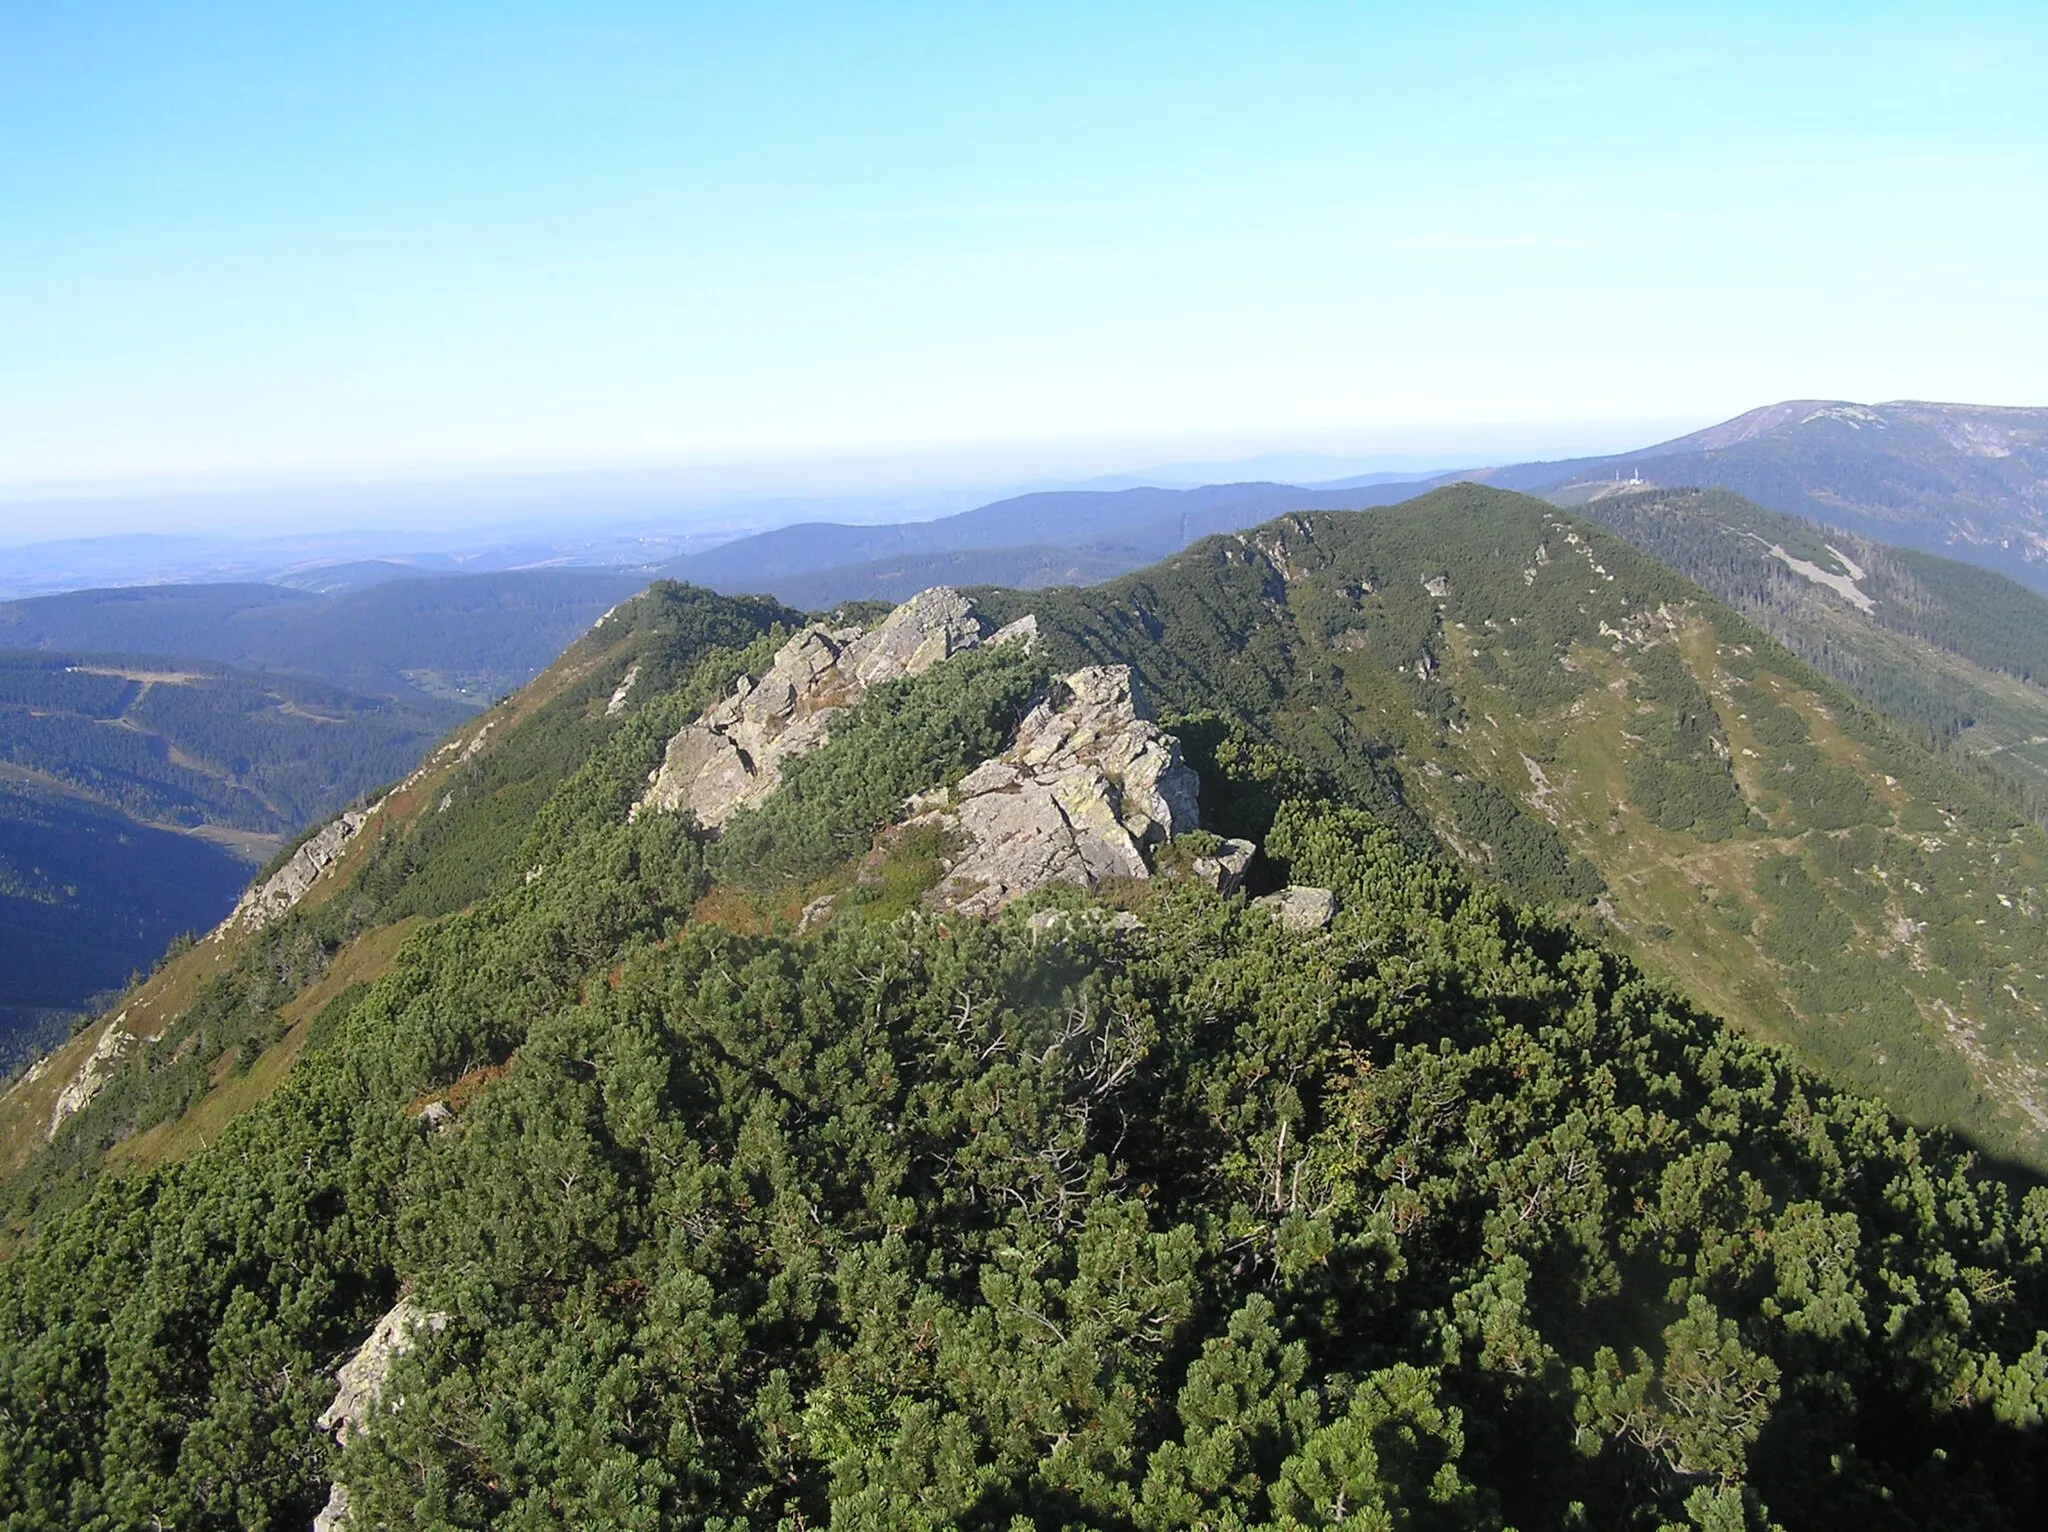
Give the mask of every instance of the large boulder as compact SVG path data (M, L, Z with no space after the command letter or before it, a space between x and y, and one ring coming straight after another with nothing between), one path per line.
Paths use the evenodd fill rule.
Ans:
M1226 898L1239 890L1257 852L1257 845L1248 839L1223 839L1214 853L1197 857L1192 861L1190 869L1195 877L1207 883Z
M920 673L937 663L992 638L968 598L946 587L934 587L900 605L872 630L810 625L786 642L758 682L743 679L732 693L673 736L640 808L665 811L690 810L700 824L717 829L740 810L758 805L780 785L782 764L826 742L831 717L859 702L870 687ZM1012 624L993 639L1029 638L1035 629Z
M1252 901L1253 907L1263 910L1280 921L1283 928L1291 932L1307 932L1320 930L1330 925L1336 913L1337 903L1334 892L1327 888L1304 885L1291 885L1283 890Z
M1021 895L1056 881L1092 888L1107 878L1149 878L1148 848L1196 826L1199 781L1180 756L1178 741L1155 724L1129 666L1088 667L1065 678L1066 699L1057 707L1043 701L1025 718L1010 749L980 766L949 791L919 796L910 823L946 829L958 848L933 896L936 903L972 914L990 914Z

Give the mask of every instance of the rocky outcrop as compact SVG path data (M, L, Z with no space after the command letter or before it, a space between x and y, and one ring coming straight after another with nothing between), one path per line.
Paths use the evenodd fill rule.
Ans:
M689 809L700 824L716 829L741 810L758 804L780 785L782 763L825 743L831 718L858 702L870 687L920 673L952 655L991 642L1032 638L1036 624L1030 617L992 634L964 595L936 586L898 607L873 630L810 625L786 642L758 683L743 679L733 693L673 736L639 808L669 811Z
M1301 885L1292 885L1282 891L1253 900L1251 907L1264 910L1279 920L1284 929L1293 932L1305 932L1323 929L1331 923L1336 912L1336 899L1332 889Z
M968 913L989 914L1025 893L1055 881L1093 887L1107 878L1149 878L1148 849L1196 825L1198 778L1181 759L1178 742L1154 723L1129 666L1085 668L1065 678L1067 699L1057 708L1044 701L1026 717L1010 749L984 763L953 788L914 798L911 823L946 830L959 849L948 861L933 902Z
M45 1134L45 1140L51 1139L66 1120L89 1104L103 1089L116 1065L132 1048L138 1039L124 1028L125 1011L108 1022L93 1050L70 1081L66 1083L56 1099Z
M401 1299L377 1324L361 1348L337 1372L337 1395L318 1419L317 1426L333 1435L338 1445L345 1447L356 1432L362 1429L378 1405L395 1359L412 1349L422 1334L440 1333L448 1323L448 1315L423 1310L409 1299ZM333 1484L329 1501L314 1523L315 1532L333 1532L349 1524L348 1494L344 1484Z
M606 718L616 718L624 713L629 697L641 674L641 665L635 661L629 668L607 702L605 713Z
M1190 867L1192 875L1207 883L1221 895L1228 897L1239 890L1257 852L1257 845L1248 839L1223 839L1215 852L1193 858Z
M334 863L376 809L345 812L306 840L276 874L245 893L219 929L223 932L239 929L250 931L260 930L286 913L302 899L322 873Z

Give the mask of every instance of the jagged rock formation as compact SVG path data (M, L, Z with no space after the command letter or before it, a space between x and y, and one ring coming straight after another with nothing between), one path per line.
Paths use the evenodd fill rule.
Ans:
M223 932L238 929L257 931L284 915L300 901L322 873L334 862L376 809L346 811L304 842L279 871L259 885L247 891L219 928Z
M377 1324L361 1348L337 1372L337 1395L316 1422L322 1430L331 1433L339 1446L346 1446L377 1406L394 1361L414 1346L421 1332L438 1333L448 1325L448 1315L426 1311L408 1299L401 1299ZM314 1532L336 1532L350 1523L347 1486L337 1482L332 1487L329 1501L314 1522Z
M1253 907L1265 910L1280 921L1284 929L1294 932L1304 932L1323 929L1331 923L1336 911L1336 897L1331 889L1302 885L1291 885L1282 891L1253 900Z
M674 735L640 807L668 811L689 808L699 823L716 829L739 810L759 804L780 784L782 763L825 743L831 717L858 702L869 688L887 681L920 674L945 658L983 643L1035 637L1035 620L1027 617L994 634L965 597L947 587L934 587L906 601L871 631L814 624L788 640L758 683L743 680L732 694Z
M63 1122L90 1103L105 1086L113 1068L128 1052L137 1040L123 1025L126 1011L110 1020L96 1045L77 1073L63 1088L54 1104L44 1139L53 1138Z
M1199 779L1180 757L1178 741L1155 724L1128 665L1085 668L1065 678L1068 699L1058 709L1043 701L1025 719L1010 750L983 763L953 788L913 799L911 825L932 825L950 832L960 847L934 894L935 902L969 913L987 914L1047 882L1068 882L1091 888L1108 877L1149 878L1148 848L1196 826Z

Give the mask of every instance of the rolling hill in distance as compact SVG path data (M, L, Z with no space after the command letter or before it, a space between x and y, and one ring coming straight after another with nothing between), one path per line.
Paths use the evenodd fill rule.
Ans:
M2048 1253L2046 837L2006 803L1690 580L1555 504L1470 484L1368 512L1291 511L1089 589L985 590L803 626L791 608L663 582L606 615L527 688L459 725L268 922L223 930L179 954L1 1098L3 1420L20 1423L0 1506L31 1522L61 1506L147 1504L306 1521L341 1483L354 1516L438 1521L601 1520L626 1497L649 1516L1006 1524L1057 1504L1064 1522L1154 1524L1219 1503L1250 1524L1372 1507L1386 1524L1619 1524L1641 1506L1699 1525L1912 1526L1969 1506L1978 1525L2019 1528L2038 1499ZM987 858L1031 803L1116 858L1070 883ZM317 1418L372 1332L411 1337L374 1415L337 1451ZM726 737L748 794L715 834L649 785L698 768ZM968 866L1018 881L1010 907L983 917ZM654 1460L687 1472L631 1483L606 1466Z

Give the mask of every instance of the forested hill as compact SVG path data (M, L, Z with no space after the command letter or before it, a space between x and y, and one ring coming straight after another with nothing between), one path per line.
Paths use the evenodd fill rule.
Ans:
M1613 939L1717 1011L1917 1121L1962 1126L1996 1152L2048 1166L2048 933L2042 925L2048 841L2010 807L1678 575L1575 516L1526 497L1461 485L1379 512L1290 516L1243 535L1212 539L1144 574L1084 590L989 597L998 614L1029 606L1063 658L1127 658L1170 706L1254 721L1353 800L1373 804L1419 846L1431 832L1481 871L1554 906L1588 902Z
M246 669L283 672L377 695L452 701L475 708L527 682L602 612L641 587L636 577L608 570L547 569L400 579L325 595L266 584L191 584L88 590L0 603L0 646L61 651L108 651L194 657Z
M1968 1155L1722 1026L1581 928L1466 876L1427 843L1459 796L1447 751L1478 746L1451 638L1486 599L1509 634L1496 681L1583 695L1654 673L1578 627L1655 571L1541 505L1482 494L1384 518L1307 518L1209 545L1105 595L984 599L980 623L1032 606L1041 637L983 644L872 685L717 838L647 801L682 726L757 677L766 718L830 634L786 644L796 613L663 585L604 619L528 690L467 725L387 798L289 913L200 942L0 1105L12 1163L0 1289L0 1522L10 1527L302 1526L345 1485L351 1526L876 1527L2032 1527L2048 1503L2048 1193L1980 1177ZM1072 692L1057 669L1115 637L1173 703L1200 681L1202 715L1171 718L1209 826L1154 846L1150 876L1033 892L990 920L932 907L946 836L899 820L984 757ZM1322 890L1324 920L1283 920L1198 873L1226 834L1257 842L1250 889ZM1489 819L1500 869L1582 898L1589 876L1559 839L1512 841ZM1721 811L1702 754L1647 754L1629 792ZM1825 684L1754 637L1741 681L1802 721ZM87 1050L103 1057L98 1090L41 1145L50 1088ZM336 1379L375 1333L389 1369L374 1405ZM1660 574L1688 647L1727 616ZM1400 700L1409 733L1375 759L1346 752ZM1795 861L1818 856L1759 804L1756 838ZM1369 664L1422 689L1368 713ZM1844 771L1831 733L1793 764ZM1896 748L1856 719L1838 726L1858 750ZM343 1403L354 1426L339 1449L321 1414ZM1415 589L1399 560L1435 542Z

